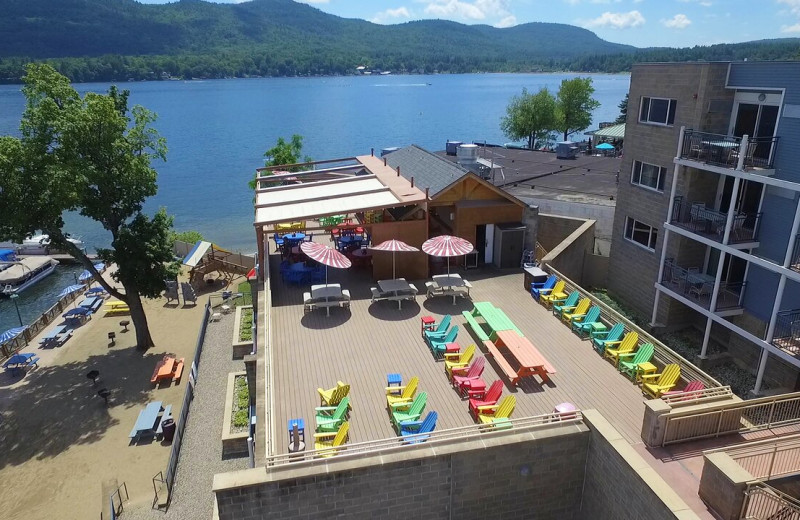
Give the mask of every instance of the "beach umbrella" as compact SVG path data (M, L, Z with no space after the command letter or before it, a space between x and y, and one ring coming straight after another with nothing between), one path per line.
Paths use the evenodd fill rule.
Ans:
M602 143L598 145L597 144L596 149L601 150L613 150L615 147L612 145L608 143Z
M388 251L392 251L393 279L396 279L395 264L395 252L415 252L420 250L399 240L391 239L392 240L385 241L375 246L369 248L373 250Z
M10 329L1 334L0 335L0 344L5 343L15 338L21 334L28 327L24 326L22 327L18 327Z
M327 285L328 280L327 267L342 268L348 268L352 265L350 260L340 252L321 243L313 242L303 242L300 246L301 250L310 258L326 266L326 277L325 284Z
M447 257L447 265L448 275L450 274L449 257L465 255L473 251L474 247L470 242L462 238L448 235L441 235L427 240L422 245L422 250L429 255L440 257Z
M91 313L91 309L84 307L78 307L69 310L61 316L67 318L74 316L82 316L87 315Z
M93 295L103 293L106 291L103 287L93 287L95 288L91 288L86 291L86 295Z
M58 297L59 299L63 297L73 293L77 291L83 290L85 288L84 285L80 284L75 284L77 285L71 285L65 288L59 293Z
M89 271L85 270L79 275L78 279L80 282L84 282L89 279L93 278L93 274Z

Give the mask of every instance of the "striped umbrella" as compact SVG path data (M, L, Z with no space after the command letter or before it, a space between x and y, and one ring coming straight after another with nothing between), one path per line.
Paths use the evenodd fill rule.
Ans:
M61 298L70 294L77 291L84 290L85 286L81 284L77 284L75 285L71 285L65 288L59 293L58 298Z
M10 329L1 334L0 335L0 345L15 338L21 334L28 326L24 326L22 327L18 327Z
M342 268L349 268L352 264L350 260L344 255L338 251L323 244L314 242L303 242L300 246L301 250L310 258L326 266L326 286L328 281L327 267Z
M430 256L447 257L447 263L448 275L450 274L449 257L465 255L473 251L474 247L470 242L462 238L448 235L441 235L427 240L422 245L422 250Z
M395 252L415 252L420 250L399 240L391 239L375 246L369 248L373 250L388 251L392 251L393 275L393 279L396 278L395 265Z

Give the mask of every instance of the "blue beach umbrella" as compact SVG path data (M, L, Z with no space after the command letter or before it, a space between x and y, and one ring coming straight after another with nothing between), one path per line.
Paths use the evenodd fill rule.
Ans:
M61 298L68 295L73 293L74 292L79 291L84 289L84 285L78 284L74 285L71 285L62 290L60 294L59 292L58 298Z
M17 327L8 330L1 334L0 335L0 345L11 340L22 334L27 327Z
M79 275L78 279L79 281L84 282L87 280L91 279L93 276L91 272L87 270L85 270Z
M100 294L105 292L105 289L102 287L95 287L87 290L86 293L87 296Z
M601 150L613 150L615 147L612 145L608 143L602 143L598 145L597 144L596 149Z

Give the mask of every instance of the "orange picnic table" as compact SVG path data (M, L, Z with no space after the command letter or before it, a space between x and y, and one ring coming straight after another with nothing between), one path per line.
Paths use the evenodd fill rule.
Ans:
M178 380L181 376L184 363L184 358L178 360L173 356L169 355L165 355L156 365L151 378L151 383L156 383L162 380L169 379Z
M531 376L539 376L543 382L550 382L549 374L555 374L556 370L527 338L521 336L514 330L496 331L496 339L494 343L486 342L492 345L490 349L497 363L514 385L520 378ZM508 352L515 362L516 368L504 357L504 352Z

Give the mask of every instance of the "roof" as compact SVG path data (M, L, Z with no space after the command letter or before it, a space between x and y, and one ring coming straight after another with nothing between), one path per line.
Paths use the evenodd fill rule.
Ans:
M416 145L412 145L387 154L385 158L388 165L394 168L400 167L400 174L407 179L414 178L414 184L422 189L429 188L429 195L432 199L440 192L470 172L457 164L444 159Z
M616 139L624 139L625 135L625 123L611 126L593 132L592 135L596 137Z
M192 267L196 267L200 262L207 252L212 246L211 242L202 241L198 241L184 259L182 264Z
M356 157L359 174L283 185L259 189L256 193L256 211L255 226L284 222L308 220L322 216L360 212L369 210L411 205L426 200L425 193L417 188L378 158L371 155ZM303 178L302 174L291 174L295 180Z

